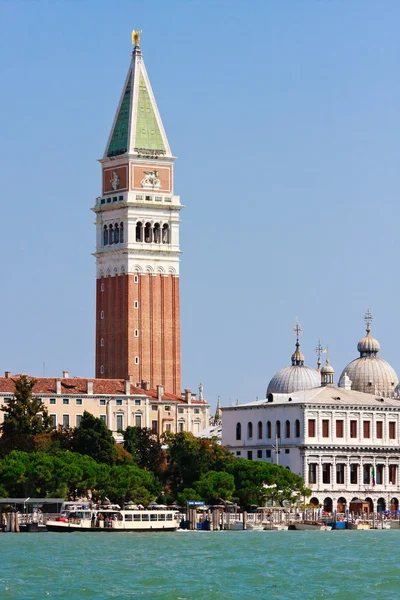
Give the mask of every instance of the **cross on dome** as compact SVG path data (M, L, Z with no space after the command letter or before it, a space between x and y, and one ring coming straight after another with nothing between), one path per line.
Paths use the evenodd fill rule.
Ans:
M299 342L299 338L301 334L302 334L304 330L302 326L301 326L299 322L298 317L296 317L296 323L292 328L292 330L296 337L297 342Z
M373 320L373 317L369 307L367 307L367 309L364 315L364 320L367 326L367 332L371 331L370 330L370 326Z

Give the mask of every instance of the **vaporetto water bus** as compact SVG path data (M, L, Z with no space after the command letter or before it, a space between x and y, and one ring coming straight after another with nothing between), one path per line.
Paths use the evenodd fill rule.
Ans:
M176 510L170 509L147 510L133 509L121 509L116 506L94 509L80 509L64 512L58 517L47 520L46 525L48 531L53 532L98 532L105 533L128 532L169 532L177 530L179 526L179 514Z

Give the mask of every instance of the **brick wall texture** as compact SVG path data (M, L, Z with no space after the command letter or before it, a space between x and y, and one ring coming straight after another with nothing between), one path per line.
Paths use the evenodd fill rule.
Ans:
M119 379L130 379L135 384L143 380L150 382L150 387L163 385L166 393L181 394L180 355L180 325L179 278L171 275L166 276L159 274L131 275L97 278L96 303L96 378Z

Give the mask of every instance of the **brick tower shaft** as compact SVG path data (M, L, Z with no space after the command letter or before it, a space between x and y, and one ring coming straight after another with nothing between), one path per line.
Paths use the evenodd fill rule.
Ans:
M180 357L179 248L179 213L182 207L179 196L174 195L173 184L174 162L143 61L140 47L136 45L105 152L100 162L102 166L102 196L97 198L93 210L96 215L96 267L97 271L96 304L96 378L130 378L135 384L145 380L152 387L163 384L165 392L181 394Z

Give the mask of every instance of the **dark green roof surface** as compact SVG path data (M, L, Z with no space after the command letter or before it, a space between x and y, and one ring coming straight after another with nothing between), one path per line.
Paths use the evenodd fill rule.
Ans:
M137 119L135 146L138 148L162 150L166 151L156 118L147 88L142 73L140 74Z
M128 81L113 132L107 153L109 157L123 154L127 151L128 145L129 115L130 116L131 85L132 73L130 72Z

